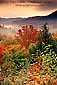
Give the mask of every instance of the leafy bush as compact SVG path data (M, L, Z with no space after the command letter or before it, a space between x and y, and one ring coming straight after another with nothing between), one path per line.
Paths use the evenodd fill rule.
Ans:
M29 59L30 63L39 62L41 63L42 59L40 55L41 55L41 48L42 48L41 44L36 43L36 44L33 45L29 47L29 56L30 54Z
M28 25L24 26L20 29L18 31L16 35L17 42L18 40L19 42L20 43L22 47L28 48L30 44L31 43L35 43L37 41L37 37L38 33L37 29L33 28L33 26L32 25L26 26Z
M37 29L34 29L32 25L28 26L24 26L20 29L18 31L17 36L15 36L18 42L17 43L13 41L17 41L15 40L11 40L11 39L3 41L6 43L1 43L4 45L2 46L1 45L0 47L0 59L3 59L3 64L1 66L1 70L4 76L7 77L10 75L8 74L14 75L20 73L22 74L22 72L26 71L25 73L25 75L27 71L28 72L30 73L28 74L24 77L25 80L25 77L28 79L27 77L31 78L31 82L32 81L36 80L37 82L41 82L41 80L43 85L44 85L46 80L47 80L47 85L54 83L53 80L54 79L56 79L57 77L57 40L53 38L52 37L47 28L47 24L46 23L43 27L42 32L41 30L37 31ZM52 81L50 81L50 77L53 77ZM5 50L4 51L4 47L3 47L4 46L5 46ZM34 75L37 74L37 76ZM20 45L21 43L21 47ZM40 84L42 83L38 83Z
M31 56L30 57L30 62L32 63L36 62L36 61L41 63L42 65L43 63L43 72L42 70L43 74L49 73L48 74L54 77L57 77L57 55L55 50L54 49L52 44L41 44L43 45L39 44L36 44L34 45L33 46L29 48L29 52ZM47 70L50 69L50 71ZM47 67L48 67L48 68L47 69ZM46 70L48 71L45 71Z
M9 45L13 45L17 44L17 41L15 39L9 38L7 39L5 39L0 41L0 45L7 47Z
M15 46L12 47L7 50L6 48L6 51L4 53L3 60L2 71L5 73L6 72L5 76L6 74L7 76L11 73L15 73L20 71L22 68L27 69L27 68L29 65L29 63L27 57L19 50L15 48L19 48Z
M49 33L49 30L48 25L49 24L45 23L42 28L43 32L42 36L43 38L43 42L46 43L50 43L52 39L51 33Z
M2 82L1 80L0 85L13 85L9 82L11 81L4 81Z
M0 45L0 66L3 62L2 59L3 57L3 53L5 49L4 46Z

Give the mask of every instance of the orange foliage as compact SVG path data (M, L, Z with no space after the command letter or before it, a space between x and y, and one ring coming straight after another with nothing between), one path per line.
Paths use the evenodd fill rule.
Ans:
M54 80L54 85L57 85L57 79Z
M57 32L55 33L53 33L52 36L53 38L57 38Z
M30 73L36 72L39 73L42 69L42 65L41 67L40 63L39 64L38 62L31 64L32 68L26 72Z
M41 67L40 63L36 62L37 63L33 63L32 66L33 66L32 70L38 72L40 72L42 69L42 65Z

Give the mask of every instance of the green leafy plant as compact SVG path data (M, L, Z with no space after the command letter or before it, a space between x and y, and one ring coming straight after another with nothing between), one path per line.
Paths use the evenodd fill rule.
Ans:
M29 65L28 58L20 51L16 50L16 48L12 48L8 50L7 50L4 52L3 61L2 69L3 73L7 73L5 75L7 76L11 73L16 73L20 71L22 69L27 69Z

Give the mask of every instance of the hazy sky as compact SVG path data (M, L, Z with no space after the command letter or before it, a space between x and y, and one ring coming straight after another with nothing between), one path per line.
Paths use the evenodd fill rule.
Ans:
M1 3L8 2L37 2L35 3L42 2L57 2L57 0L0 0Z
M57 10L57 0L0 0L0 17L24 17L37 16L44 16L49 14L56 10ZM24 3L26 4L20 4L20 2L24 2ZM27 3L30 2L32 3L30 4L31 3L28 4L25 3L26 1ZM9 2L11 3L8 3Z

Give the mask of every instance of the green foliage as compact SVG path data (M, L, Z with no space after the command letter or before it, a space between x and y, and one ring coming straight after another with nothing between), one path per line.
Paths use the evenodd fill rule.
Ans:
M29 47L29 52L31 56L30 59L31 64L32 63L37 61L44 64L42 72L42 74L46 74L47 73L52 76L55 77L57 77L57 55L55 50L54 49L53 44L49 44L48 43L44 44L40 45L42 44L37 44L33 45L30 49ZM46 67L46 66L52 70L49 71L45 71L48 70Z
M49 30L48 25L49 24L45 23L42 28L43 32L42 38L43 36L43 42L46 43L50 43L52 39L51 33L49 33Z
M0 85L13 85L8 81L2 81L1 80Z
M27 69L29 65L28 59L26 57L22 52L17 50L16 52L14 49L10 49L12 50L6 50L3 57L3 61L2 70L5 75L6 76L7 76L11 73L16 73L20 71L22 69ZM6 71L6 75L5 73ZM15 49L16 49L16 48L15 47Z
M52 45L48 44L50 45L47 45L43 47L43 51L42 51L41 55L43 59L43 63L51 69L50 73L48 73L52 76L57 77L57 55L54 50Z
M41 59L40 55L41 53L41 46L42 48L41 44L36 44L38 43L35 44L30 47L29 48L29 59L30 63L39 62Z
M3 58L3 64L1 66L2 72L4 76L8 77L10 73L11 74L17 74L15 73L19 74L18 73L28 69L29 67L30 69L30 64L32 64L36 62L38 63L39 62L42 67L42 68L41 72L37 73L41 76L42 75L50 75L52 77L57 78L57 40L52 38L50 32L49 34L49 30L47 26L47 22L45 25L44 23L43 29L44 30L40 32L44 34L42 34L43 36L42 35L43 39L43 41L41 37L41 42L36 41L38 42L35 43L34 41L33 44L30 42L29 43L29 45L26 44L24 45L24 41L22 44L21 42L22 46L22 50L21 47L18 45L17 44L15 40L8 39L10 40L5 40L6 42L1 44L4 44L2 45L8 46L10 47L6 47L5 51L2 53L4 53L3 56L2 60ZM31 41L29 40L34 38L30 36L28 40ZM28 36L26 36L24 34L25 39L26 37L28 38L28 37L30 34ZM49 80L48 83L48 85L49 85L51 84ZM26 41L25 43L28 43L27 40L26 38L25 41ZM44 80L43 85L45 85L45 81ZM6 83L6 85L11 85L7 83ZM24 47L25 45L26 49L26 51ZM23 36L22 32L20 32L22 35ZM28 32L30 33L30 31ZM11 47L10 45L11 43ZM2 83L1 85L3 85ZM34 34L34 31L33 32ZM31 43L31 46L30 44ZM13 45L14 44L16 45ZM27 47L28 46L28 49Z

